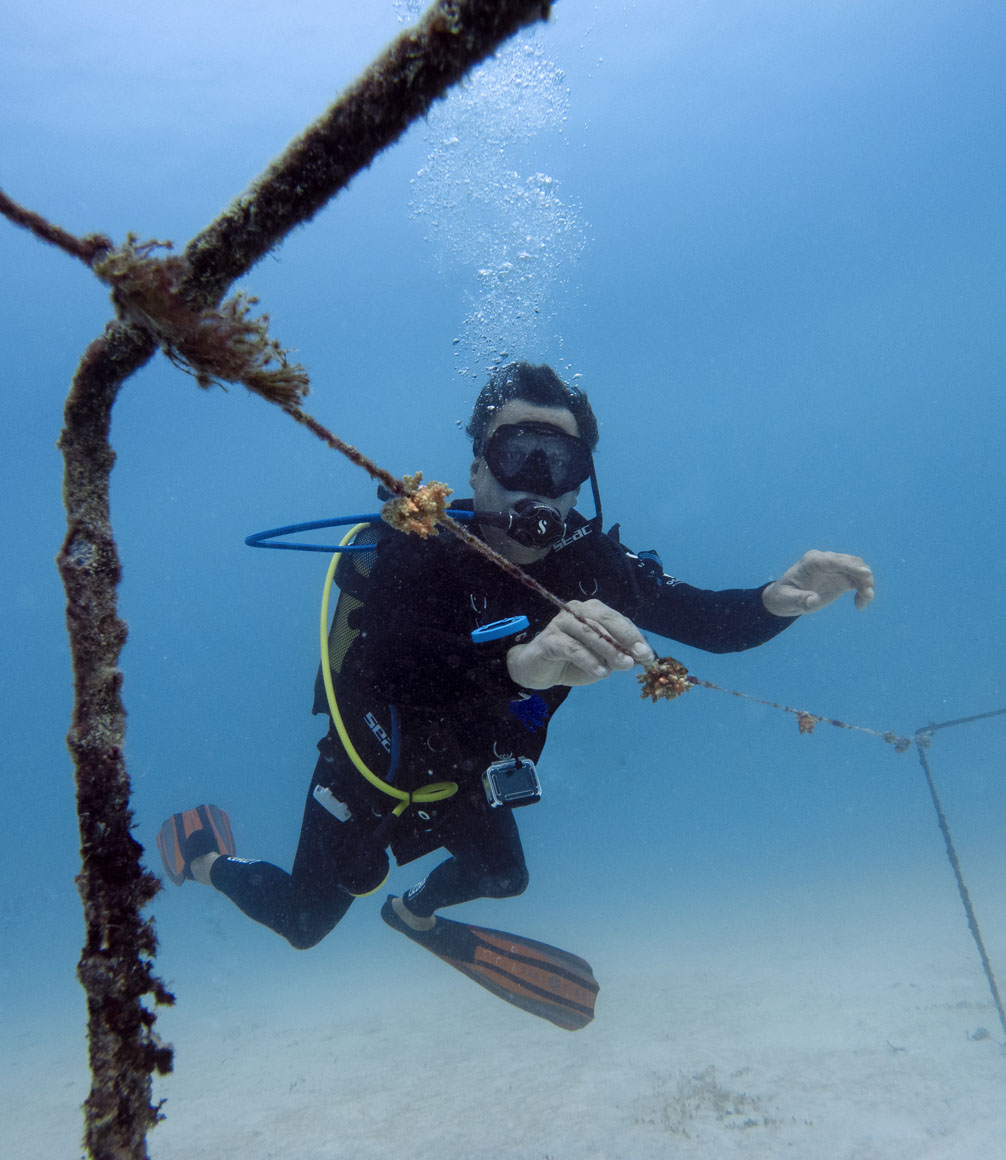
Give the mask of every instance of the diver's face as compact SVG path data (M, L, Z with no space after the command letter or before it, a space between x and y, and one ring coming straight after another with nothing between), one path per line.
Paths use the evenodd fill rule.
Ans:
M558 510L563 520L575 505L579 492L579 486L556 497L548 496L524 490L513 491L508 489L495 478L484 457L480 455L471 466L470 479L476 510L507 511L520 499L530 499L547 504ZM513 399L504 404L495 414L486 433L486 445L498 427L523 423L541 423L554 427L576 438L580 435L578 425L571 411L562 407L541 406L519 399ZM486 539L492 546L516 563L528 563L543 556L547 550L526 548L517 544L498 529L485 529Z

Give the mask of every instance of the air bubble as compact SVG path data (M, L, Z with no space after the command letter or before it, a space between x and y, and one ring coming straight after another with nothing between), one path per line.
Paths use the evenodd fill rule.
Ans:
M430 110L427 125L428 156L413 180L411 215L424 224L441 266L460 264L470 272L472 286L460 340L473 368L492 361L492 351L504 341L510 349L532 358L554 343L556 309L565 297L571 267L587 244L579 205L564 197L558 180L526 163L528 158L542 159L534 140L543 133L562 134L568 111L569 91L564 71L528 36L506 44L495 56L472 71L467 81Z

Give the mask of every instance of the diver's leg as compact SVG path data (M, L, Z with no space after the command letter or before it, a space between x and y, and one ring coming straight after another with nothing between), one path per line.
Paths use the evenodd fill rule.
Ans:
M345 826L325 810L313 797L314 785L330 783L331 764L322 751L306 802L298 847L291 874L268 862L223 855L210 855L192 860L192 876L210 884L230 898L245 914L280 934L297 949L305 949L317 944L336 926L352 904L354 896L339 886L341 864L348 836Z
M213 865L210 876L211 884L231 899L245 914L281 935L296 949L307 949L317 944L334 928L348 910L354 897L337 887L332 891L318 891L306 892L298 887L292 876L275 865L259 860L245 860L222 855Z
M424 881L411 888L393 908L405 922L410 919L431 920L436 910L480 898L505 898L520 895L528 885L528 873L518 830L511 809L500 809L490 813L479 826L463 830L444 843L452 856L433 870ZM429 921L414 929L427 929L434 924Z

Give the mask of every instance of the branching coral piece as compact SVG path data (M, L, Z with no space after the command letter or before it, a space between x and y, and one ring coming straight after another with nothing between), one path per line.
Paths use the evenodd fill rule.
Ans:
M648 696L653 704L662 699L671 700L681 695L692 687L692 683L688 678L688 669L672 657L663 657L647 666L642 674L637 674L637 680L641 686L641 697L645 700Z
M417 535L424 539L437 533L437 523L446 519L446 500L453 490L448 485L434 481L421 485L422 472L402 477L406 492L387 501L382 509L381 515L383 520L396 530Z
M906 752L912 743L911 739L906 737L902 737L890 731L882 735L883 740L894 746L896 752L900 754ZM916 740L917 744L923 745L923 742L917 735ZM924 743L928 746L928 738Z

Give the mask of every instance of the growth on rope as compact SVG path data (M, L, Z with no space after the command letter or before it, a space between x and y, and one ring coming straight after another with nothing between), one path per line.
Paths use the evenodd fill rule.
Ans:
M112 300L122 321L144 328L157 342L161 350L177 366L191 374L202 388L239 382L269 401L284 406L296 405L309 391L309 379L302 365L289 363L288 352L268 333L269 316L252 317L251 309L259 300L241 292L226 299L219 307L194 308L186 299L184 291L189 268L184 256L154 256L157 249L172 250L171 242L141 241L131 234L123 245L103 252L90 264L95 274L112 288Z
M448 485L434 481L421 485L422 471L402 478L405 493L387 501L382 510L382 519L396 530L426 538L437 533L438 527L446 518L446 500L454 492Z
M658 701L675 699L692 687L693 682L688 676L688 669L672 657L663 657L644 667L644 672L636 676L642 690L641 695L643 699L649 698L653 704Z
M766 700L735 690L730 690L690 674L685 666L673 658L664 656L645 668L645 672L637 676L642 688L641 696L655 702L660 699L674 699L691 688L697 686L724 693L796 715L800 734L812 734L819 723L826 723L839 728L861 732L880 737L893 746L898 754L906 752L912 743L911 739L889 732L882 733L864 726L852 724Z

